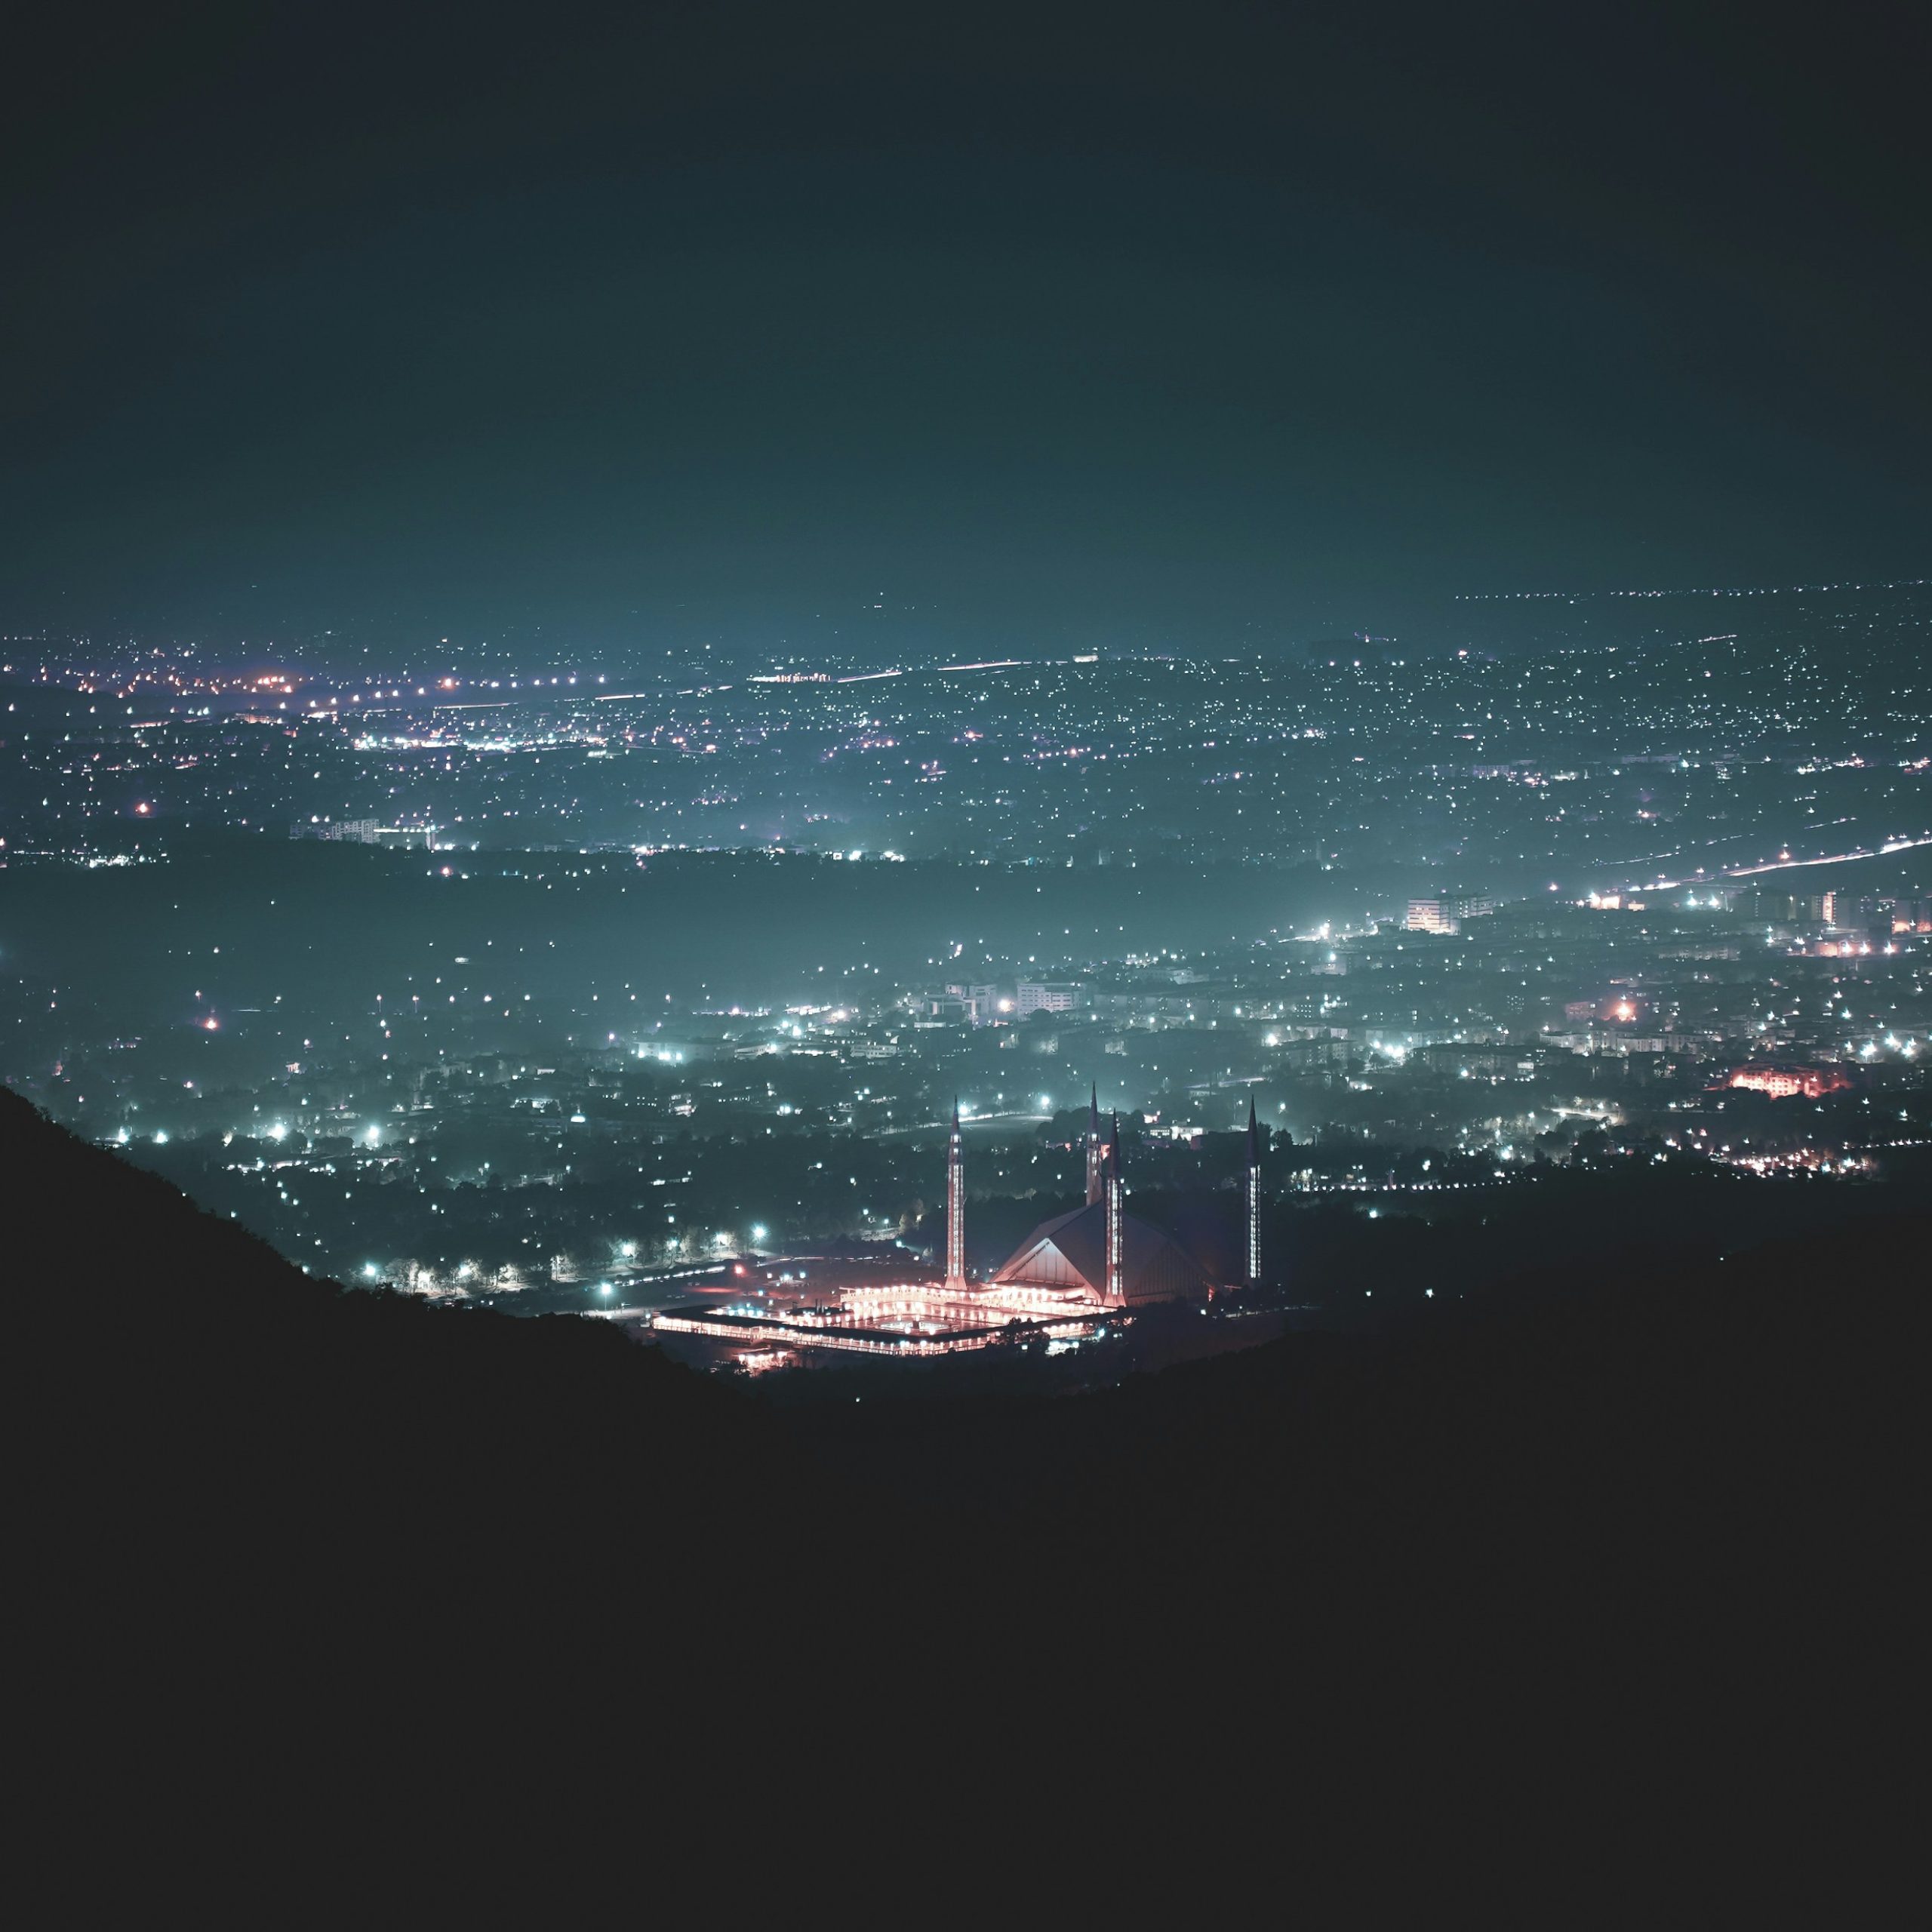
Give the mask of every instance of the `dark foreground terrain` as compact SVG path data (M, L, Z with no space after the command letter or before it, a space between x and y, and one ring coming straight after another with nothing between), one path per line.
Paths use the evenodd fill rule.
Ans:
M16 1584L38 1632L29 1653L62 1712L39 1756L51 1789L84 1789L104 1763L153 1774L208 1752L266 1776L361 1752L351 1790L399 1794L417 1773L376 1737L435 1680L486 1728L547 1703L551 1741L528 1773L603 1803L646 1774L703 1795L839 1807L935 1754L971 1786L1122 1810L1188 1804L1286 1832L1298 1789L1365 1776L1392 1814L1462 1799L1499 1764L1523 1795L1569 1795L1630 1845L1803 1813L1807 1840L1847 1810L1881 1835L1912 1784L1876 1777L1909 1743L1904 1635L1916 1611L1922 1514L1915 1457L1932 1223L1910 1204L1813 1238L1687 1263L1672 1250L1583 1250L1407 1332L1306 1334L1076 1396L868 1400L789 1407L688 1371L596 1321L441 1309L309 1279L245 1233L0 1094L19 1461ZM448 1742L447 1710L411 1749Z

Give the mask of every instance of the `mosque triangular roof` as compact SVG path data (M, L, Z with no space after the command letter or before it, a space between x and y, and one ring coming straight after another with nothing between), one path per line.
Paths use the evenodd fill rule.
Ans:
M1106 1211L1104 1202L1094 1202L1044 1221L1023 1241L992 1278L995 1284L1037 1286L1084 1291L1103 1298L1106 1281ZM1124 1294L1128 1302L1162 1300L1193 1293L1205 1284L1200 1266L1164 1232L1129 1214L1121 1220L1121 1271Z

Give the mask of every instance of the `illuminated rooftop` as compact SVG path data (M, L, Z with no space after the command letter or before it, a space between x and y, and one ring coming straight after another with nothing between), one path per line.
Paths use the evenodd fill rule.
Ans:
M974 1283L949 1291L941 1281L921 1281L841 1286L804 1282L747 1287L718 1300L681 1306L660 1313L653 1325L658 1331L747 1344L783 1344L801 1349L841 1350L909 1358L965 1352L1035 1334L1057 1342L1093 1340L1109 1322L1118 1325L1120 1312L1103 1309L1084 1292Z

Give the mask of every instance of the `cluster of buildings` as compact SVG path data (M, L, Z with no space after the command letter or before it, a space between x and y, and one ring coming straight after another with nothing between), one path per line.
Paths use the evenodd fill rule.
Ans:
M1856 895L1829 891L1803 894L1760 890L1734 895L1730 908L1737 916L1762 923L1767 936L1827 957L1848 957L1906 936L1932 934L1932 899L1909 895L1876 894Z
M352 843L398 849L435 850L437 828L432 825L389 826L371 817L338 820L313 817L307 822L299 822L291 828L291 837L337 843Z
M1190 1134L1227 1135L1253 1098L1319 1186L1441 1185L1447 1158L1496 1183L1607 1132L1747 1162L1795 1118L1837 1155L1916 1137L1932 1039L1932 903L1904 850L1927 839L1925 656L1923 592L1908 609L1780 600L1777 636L1651 635L1574 630L1502 652L1377 648L899 667L799 663L749 676L697 655L602 677L509 660L345 680L334 697L304 677L151 654L0 663L0 860L11 897L5 1077L87 1131L162 1152L184 1186L315 1267L568 1306L785 1247L871 1243L884 1271L796 1322L865 1330L939 1308L959 1333L1023 1297L1065 1314L1051 1281L949 1269L908 1288L949 1095L973 1124L976 1198L1065 1198L1075 1185L1067 1066L1106 1068L1143 1189L1181 1185ZM1107 1306L1105 1213L1045 1238L1033 1271L1068 1270ZM133 852L144 863L86 881L115 946L75 946L66 868ZM1126 1281L1158 1272L1130 1217L1121 1223ZM1899 675L1853 675L1866 637ZM1878 844L1884 866L1804 869ZM1694 864L1696 883L1628 884Z
M949 983L940 992L920 995L916 1003L924 1017L941 1022L963 1022L978 1027L1027 1019L1036 1013L1071 1013L1082 1005L1083 989L1077 983L1020 980L1004 986L994 983Z
M1457 894L1412 898L1409 902L1404 928L1408 931L1451 934L1460 933L1464 920L1487 915L1495 910L1492 897L1482 894Z

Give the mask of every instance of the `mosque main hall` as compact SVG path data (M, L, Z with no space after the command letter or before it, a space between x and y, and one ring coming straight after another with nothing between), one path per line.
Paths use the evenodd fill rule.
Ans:
M770 1349L848 1351L906 1358L958 1352L1042 1336L1051 1344L1093 1340L1144 1308L1255 1286L1260 1279L1260 1137L1251 1101L1246 1145L1242 1279L1217 1282L1195 1256L1167 1232L1126 1211L1118 1117L1103 1131L1096 1094L1091 1100L1084 1140L1084 1204L1041 1222L989 1275L974 1279L965 1265L965 1139L956 1104L948 1143L944 1266L938 1278L835 1279L835 1272L799 1279L774 1266L734 1284L724 1298L663 1311L654 1322L655 1330Z

